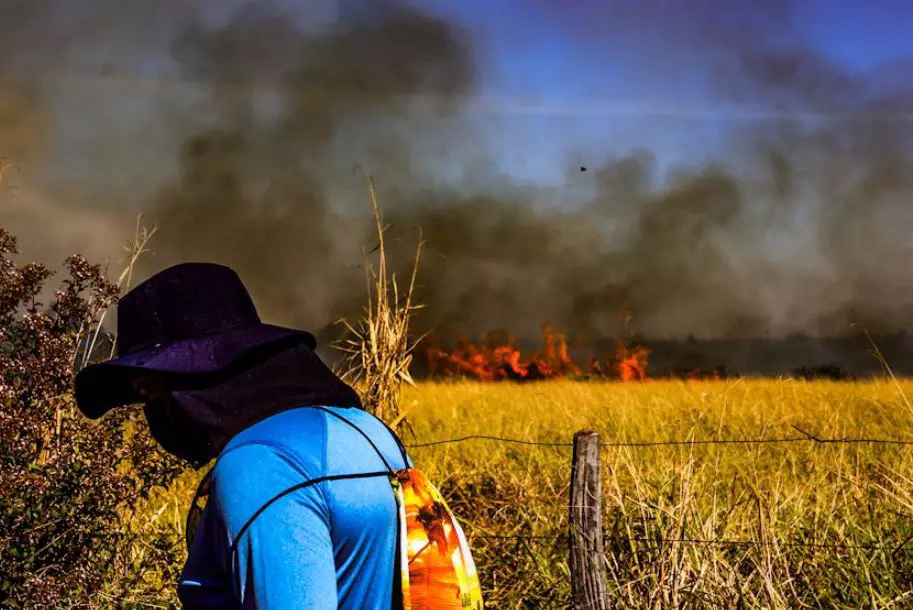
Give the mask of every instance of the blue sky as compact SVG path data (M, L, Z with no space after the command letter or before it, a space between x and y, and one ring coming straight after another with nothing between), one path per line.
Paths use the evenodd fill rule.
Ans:
M904 58L913 55L913 38L910 34L913 27L913 3L906 0L877 0L870 2L855 0L809 0L809 8L803 11L799 23L804 33L813 44L844 64L856 69L869 69L880 63Z
M567 25L586 20L594 5L601 5L604 11L594 13L595 19L610 19L613 5L637 4L640 0L614 0L567 2L563 11L571 16L565 23L547 20L551 15L529 8L524 0L502 0L495 2L480 0L457 2L453 0L418 0L417 4L443 14L456 17L472 31L480 32L493 52L494 66L508 73L498 74L496 69L487 75L486 87L493 91L502 90L548 99L565 99L587 93L586 79L594 77L592 71L596 62L604 65L609 72L612 68L612 57L596 57ZM804 0L796 3L792 24L800 35L816 48L853 69L869 69L880 63L913 56L913 3L906 0ZM656 21L663 21L662 11L652 11ZM682 7L695 0L680 0ZM600 74L598 80L605 84L605 74ZM644 4L664 6L656 1ZM733 6L746 4L737 0Z
M507 174L556 184L565 178L566 155L576 152L582 162L596 164L605 155L639 147L650 149L664 162L698 161L711 154L737 118L715 110L721 103L707 89L702 69L708 63L698 38L668 41L661 32L677 19L686 22L690 16L681 7L701 0L686 0L665 4L679 9L667 22L662 11L653 11L630 36L611 24L614 12L636 11L639 0L565 2L562 9L556 0L518 0L482 1L422 0L418 3L459 20L476 38L480 46L480 96L497 100L484 105L491 112L491 148ZM803 41L852 71L866 71L913 56L913 2L902 0L807 0L797 4L789 22L792 40ZM744 20L763 19L763 2L759 16L745 15ZM605 38L600 37L600 20L605 22ZM905 67L913 80L913 62ZM658 22L651 36L651 18ZM608 39L620 33L618 41Z
M596 166L607 157L642 147L655 153L662 167L675 162L698 163L721 152L720 143L747 118L725 106L708 86L708 67L721 59L713 35L726 35L722 26L708 32L695 27L700 13L683 7L709 5L711 0L413 0L417 5L454 19L472 38L478 70L477 99L468 105L478 146L491 159L497 173L518 182L560 187L566 182L570 163ZM154 161L172 163L175 144L158 125L172 125L183 117L164 114L155 104L155 98L172 99L188 95L186 90L150 78L161 66L162 50L149 66L149 79L137 73L129 87L103 87L92 80L75 99L82 106L80 123L67 122L67 136L54 145L53 156L58 170L85 183L92 167L124 166L122 170L93 177L100 190L129 196ZM711 4L728 7L724 22L766 23L766 32L781 32L791 40L804 42L852 70L867 71L913 56L913 0L763 0L717 0ZM306 21L305 13L324 22L332 17L334 0L313 0L305 10L299 0L274 0ZM199 1L213 17L224 19L246 2L239 0ZM790 19L767 8L796 4ZM175 19L191 6L175 3ZM913 63L907 63L905 75L913 83ZM63 116L73 111L70 105L60 109ZM458 160L463 151L455 149L453 156ZM102 56L111 49L101 44Z

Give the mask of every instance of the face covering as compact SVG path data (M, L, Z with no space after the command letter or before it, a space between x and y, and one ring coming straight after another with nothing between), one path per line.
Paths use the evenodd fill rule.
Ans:
M183 460L190 462L194 468L198 468L207 461L202 447L200 447L199 439L195 439L192 426L181 418L174 415L180 413L176 406L173 396L169 394L164 398L147 402L144 406L144 414L149 427L149 432L158 444L167 452Z
M362 407L357 393L334 374L307 345L301 344L264 357L255 355L237 363L217 377L188 379L182 382L166 381L164 385L172 387L162 398L147 402L144 410L151 434L164 450L199 468L217 456L232 437L246 428L274 414L291 408L313 406Z

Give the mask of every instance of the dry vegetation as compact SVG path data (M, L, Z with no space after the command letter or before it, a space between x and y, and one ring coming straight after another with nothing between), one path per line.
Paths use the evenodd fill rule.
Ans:
M605 518L611 598L622 608L710 607L799 608L909 607L913 602L913 545L905 546L913 532L913 461L910 447L875 445L821 445L805 442L780 444L629 447L603 449ZM423 385L406 396L416 404L412 421L421 439L478 433L550 441L568 441L576 429L591 428L601 431L604 442L683 439L796 437L794 425L822 437L863 436L884 438L911 437L911 414L892 382L850 384L783 381L621 384L546 383L537 386ZM516 445L481 440L414 450L416 460L447 490L455 510L468 520L471 535L552 535L566 528L570 449ZM560 607L568 598L565 544L561 540L475 540L489 599L502 607L519 607L534 600ZM671 542L683 540L751 541L744 545ZM871 545L882 549L843 548Z
M376 246L366 258L365 269L367 284L367 304L362 318L354 324L347 320L342 321L350 335L338 346L345 355L340 373L343 379L353 384L359 392L366 409L385 421L395 429L407 420L398 398L401 383L414 384L410 375L412 351L419 340L410 340L409 323L412 313L420 307L413 302L413 293L418 270L421 241L418 246L408 289L404 297L400 295L397 279L388 269L384 235L386 229L376 197L373 181L367 176L368 190L373 209L378 241ZM376 252L378 261L376 270L369 258Z
M616 608L905 608L913 604L913 447L875 444L784 443L603 448L603 481L609 590ZM796 437L795 425L820 437L913 438L913 417L892 381L860 383L743 380L734 382L655 382L646 384L550 382L536 384L424 383L404 390L402 397L419 442L477 434L569 443L575 430L587 427L600 431L604 442L686 439ZM566 607L570 595L565 540L528 537L564 535L566 520L571 447L552 447L471 440L411 450L414 459L440 486L467 529L481 572L487 601L493 608ZM194 475L187 474L173 489L155 498L149 510L158 526L172 529L175 543L181 539L182 516L194 487ZM686 542L695 540L747 541L742 544ZM900 388L910 394L913 384L900 381Z
M154 487L167 485L181 470L175 460L163 460L140 422L125 410L95 422L88 421L75 408L72 393L73 374L81 361L82 346L94 340L101 314L115 301L120 287L107 281L103 268L75 255L67 258L58 290L51 292L47 283L55 273L38 263L19 265L16 238L0 228L0 607L11 609L93 607L108 607L140 588L155 598L155 584L144 580L147 571L157 570L163 583L174 577L177 561L165 536L128 527L125 520Z

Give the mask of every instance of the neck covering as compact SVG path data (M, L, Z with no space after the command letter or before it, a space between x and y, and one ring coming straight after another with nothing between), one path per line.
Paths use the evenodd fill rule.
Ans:
M299 342L290 346L287 342L250 353L227 369L213 375L164 378L165 387L170 389L162 399L146 403L144 410L152 436L168 452L191 463L194 468L199 468L217 456L232 437L254 424L282 411L303 406L329 406L361 408L361 402L356 392L332 372L307 345Z

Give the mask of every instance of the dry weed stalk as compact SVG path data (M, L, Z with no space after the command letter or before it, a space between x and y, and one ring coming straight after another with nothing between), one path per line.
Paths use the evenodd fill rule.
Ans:
M124 268L115 283L121 295L131 287L134 269L140 257L149 251L145 248L158 229L154 225L151 230L142 224L143 216L138 215L133 240L127 243L124 248L128 255ZM87 345L83 351L78 370L86 366L94 353L98 338L109 310L107 308L96 313L100 314L86 334L87 338ZM112 337L112 344L108 358L113 358L115 354L115 337ZM77 340L81 339L83 330L81 329ZM74 357L78 352L74 352Z
M6 171L16 167L12 162L4 158L0 158L0 186L2 186Z
M907 397L899 383L892 369L881 351L868 331L864 326L854 323L851 327L861 329L872 348L871 352L885 370L891 379L895 387L902 398L908 410L913 414L913 405Z
M409 372L413 351L418 341L409 341L409 323L412 313L422 307L412 302L423 241L419 238L408 290L403 299L400 294L395 273L389 273L385 247L384 233L388 227L383 224L372 178L365 176L373 210L378 242L374 249L365 255L365 266L368 301L363 316L355 326L345 320L341 320L350 334L338 347L345 353L343 378L353 383L360 394L366 409L394 428L408 423L399 401L399 391L402 383L414 384ZM375 252L379 253L376 271L368 258Z

